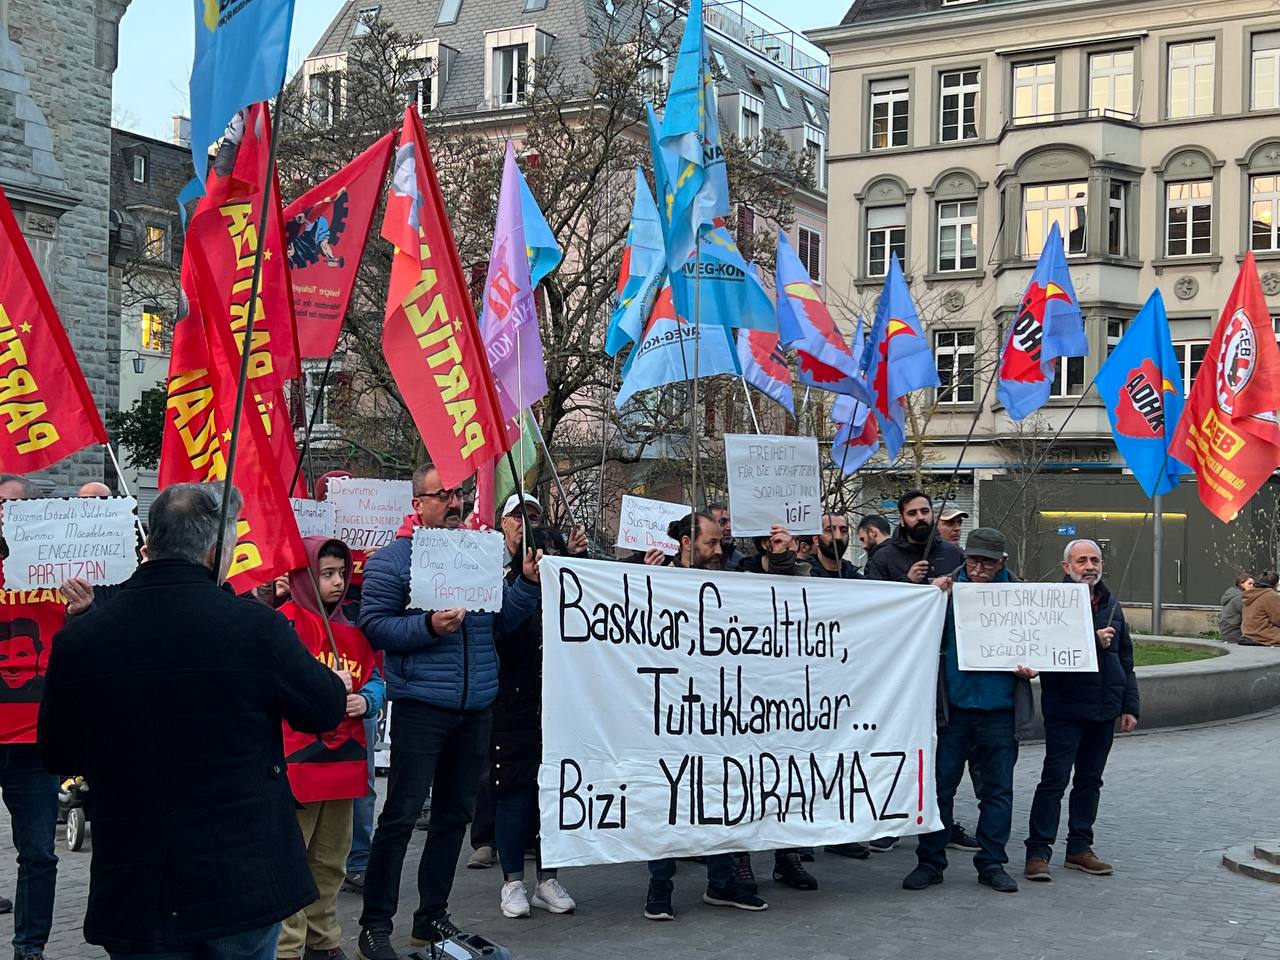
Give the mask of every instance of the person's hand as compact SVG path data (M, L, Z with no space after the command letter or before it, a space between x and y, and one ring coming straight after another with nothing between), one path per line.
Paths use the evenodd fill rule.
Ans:
M67 602L66 608L68 615L78 615L88 610L94 599L94 589L92 585L80 578L72 578L62 585L61 590Z
M646 553L644 559L644 565L661 566L665 564L667 557L665 553L659 549L655 548L650 548Z
M1029 680L1033 679L1038 676L1038 671L1022 665L1018 665L1014 670L1015 676L1020 679Z
M535 583L540 583L540 576L538 564L542 559L544 555L542 550L535 551L529 548L525 553L525 557L522 570L523 575L526 579Z
M281 599L290 596L289 581L288 576L281 576L274 579L274 594L277 599Z
M368 709L368 702L363 695L355 693L348 693L346 700L346 710L345 715L348 717L361 717L365 715Z
M589 546L585 528L579 526L574 528L570 531L567 543L567 550L569 555L582 555L587 553Z
M353 678L350 672L346 670L338 670L334 671L342 682L347 693L351 694L353 690Z
M907 572L907 579L913 583L923 583L928 574L928 561L922 560L913 564Z
M937 577L932 581L932 585L940 589L945 593L950 593L953 585L953 579L949 576Z
M783 553L792 549L792 544L793 538L789 531L782 524L772 524L770 531L770 552L776 554Z
M442 610L430 614L430 623L432 631L438 636L442 636L456 632L461 626L466 615L466 611L459 609Z
M1120 733L1127 733L1133 732L1137 728L1138 721L1137 717L1131 714L1121 714L1120 723Z
M1098 630L1097 629L1096 634L1100 645L1103 650L1108 649L1114 637L1116 632L1115 628L1109 626Z

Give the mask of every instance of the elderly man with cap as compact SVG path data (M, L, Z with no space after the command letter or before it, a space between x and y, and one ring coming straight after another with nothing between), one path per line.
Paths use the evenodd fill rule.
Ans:
M954 603L949 601L943 636L939 677L939 718L935 768L937 798L943 829L919 837L916 868L902 881L906 890L921 890L942 882L947 862L946 849L951 833L953 800L971 750L977 754L982 773L977 833L980 849L973 855L979 883L1003 893L1017 892L1017 882L1003 869L1008 860L1005 849L1011 830L1013 773L1018 751L1017 738L1033 734L1034 715L1029 682L1036 672L1021 666L1012 671L960 671L957 650ZM1002 533L992 528L978 528L969 533L962 566L951 575L935 579L934 584L950 594L954 583L1006 583L1014 580L1006 567L1006 540Z
M938 519L938 534L941 539L953 544L959 545L961 540L961 530L963 521L970 516L967 512L954 507L950 507L941 512Z

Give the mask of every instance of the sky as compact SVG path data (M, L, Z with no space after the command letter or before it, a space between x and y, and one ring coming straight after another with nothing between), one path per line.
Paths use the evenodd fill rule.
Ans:
M187 114L187 89L193 53L193 8L189 0L132 0L120 26L120 59L114 76L113 125L160 139L170 138L173 114ZM796 31L837 23L850 5L850 0L750 0L755 7ZM293 73L340 9L344 0L296 0L289 72Z

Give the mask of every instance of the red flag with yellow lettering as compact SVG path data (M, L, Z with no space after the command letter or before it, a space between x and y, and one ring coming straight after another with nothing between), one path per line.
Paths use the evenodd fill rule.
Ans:
M1195 470L1201 502L1220 519L1230 523L1280 463L1280 423L1276 420L1280 404L1280 354L1252 252L1246 256L1189 395L1168 452Z
M4 192L0 190L0 341L0 443L0 471L25 474L44 469L91 444L107 444L107 437L97 408L61 322Z
M407 109L394 162L392 182L381 233L395 246L382 342L388 365L445 487L455 487L510 448L496 391L425 135L414 105Z

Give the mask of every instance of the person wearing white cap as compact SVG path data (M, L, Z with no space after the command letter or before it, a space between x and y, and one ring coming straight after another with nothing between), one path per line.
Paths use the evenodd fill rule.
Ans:
M512 558L518 555L523 538L526 521L529 527L537 526L541 520L543 511L539 500L530 493L513 493L504 503L500 524L505 540L506 556L504 566L509 567Z
M951 507L941 512L938 521L938 534L943 540L955 544L959 544L961 540L961 530L963 521L969 517L968 513L955 507Z

